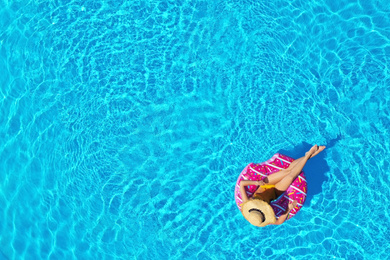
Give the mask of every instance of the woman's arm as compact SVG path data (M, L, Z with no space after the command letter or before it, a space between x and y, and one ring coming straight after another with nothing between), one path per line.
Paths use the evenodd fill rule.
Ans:
M240 183L240 187L241 185L245 186L252 185L256 185L260 186L266 184L262 181L256 181L246 180L242 180Z
M277 219L275 223L272 224L276 225L280 225L284 223L287 217L291 210L289 209Z
M242 180L240 183L240 191L243 203L247 201L248 201L248 197L245 190L245 186L252 185L262 185L265 183L262 181L256 181Z
M292 203L290 202L287 209L285 213L284 213L279 217L275 223L272 224L276 225L279 225L283 223L284 223L288 216L291 210L297 205L297 201L295 199Z

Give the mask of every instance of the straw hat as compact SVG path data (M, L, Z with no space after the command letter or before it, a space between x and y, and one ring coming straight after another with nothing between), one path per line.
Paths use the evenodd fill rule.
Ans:
M253 225L260 227L263 227L269 224L275 223L276 219L275 214L271 206L267 203L266 202L259 199L253 199L248 201L243 204L241 209L242 213L247 220Z

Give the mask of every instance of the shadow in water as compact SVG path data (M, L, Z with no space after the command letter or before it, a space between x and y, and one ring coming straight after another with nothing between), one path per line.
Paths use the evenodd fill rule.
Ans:
M327 144L317 144L320 145L326 145L326 149L322 152L308 161L303 169L305 173L308 185L308 191L306 200L305 204L307 203L309 204L314 195L319 194L322 190L322 185L327 179L325 173L329 171L330 168L325 160L325 156L326 152L334 146L341 138L341 136L337 136L337 138L328 141ZM308 143L304 142L291 150L280 150L279 153L284 154L291 157L296 159L303 156L313 145Z

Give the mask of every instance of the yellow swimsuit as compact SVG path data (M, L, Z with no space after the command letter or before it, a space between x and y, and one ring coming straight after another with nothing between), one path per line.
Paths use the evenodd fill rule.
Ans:
M260 187L266 190L265 191L261 193L255 193L253 196L254 199L259 199L264 201L268 203L268 205L271 201L276 199L277 197L276 192L275 185L264 185Z

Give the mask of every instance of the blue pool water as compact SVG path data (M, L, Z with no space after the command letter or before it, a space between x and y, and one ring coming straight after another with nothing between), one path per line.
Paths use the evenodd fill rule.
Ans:
M390 254L389 165L390 135L390 6L386 0L342 1L256 1L252 0L208 1L179 0L171 1L20 1L10 0L0 2L0 259L265 259L386 259ZM250 162L262 162L280 150L293 157L301 156L314 143L328 145L326 151L309 162L305 169L309 184L309 195L304 208L292 219L280 226L271 226L261 229L248 225L234 203L234 185L240 171Z

